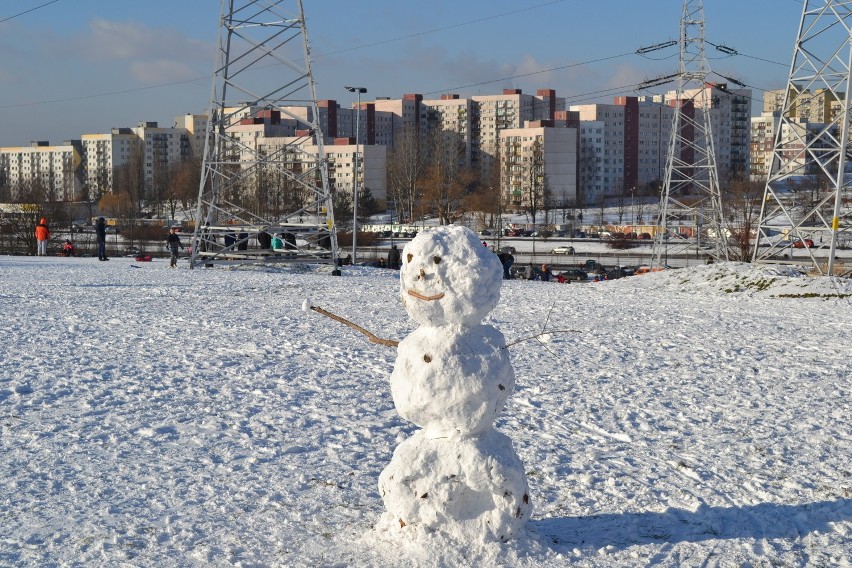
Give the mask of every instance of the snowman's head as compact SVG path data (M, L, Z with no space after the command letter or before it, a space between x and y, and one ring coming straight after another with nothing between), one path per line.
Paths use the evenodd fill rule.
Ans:
M499 302L502 270L499 259L469 229L459 226L445 226L422 231L403 248L400 276L401 298L408 314L421 325L438 326L453 324L477 325Z

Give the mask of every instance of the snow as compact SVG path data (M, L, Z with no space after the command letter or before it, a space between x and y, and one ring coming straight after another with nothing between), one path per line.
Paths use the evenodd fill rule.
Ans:
M419 429L396 413L388 384L396 350L371 343L349 327L301 309L305 298L386 338L403 339L418 328L399 303L399 275L393 271L356 267L335 279L326 268L274 269L167 269L167 259L138 264L123 258L0 257L0 310L4 337L0 376L0 565L267 566L852 566L852 414L850 281L735 264L717 264L587 285L504 281L499 303L484 321L505 335L517 385L496 422L497 431L511 439L527 474L534 511L525 533L507 542L457 543L427 529L395 539L380 525L384 509L377 482L397 446Z

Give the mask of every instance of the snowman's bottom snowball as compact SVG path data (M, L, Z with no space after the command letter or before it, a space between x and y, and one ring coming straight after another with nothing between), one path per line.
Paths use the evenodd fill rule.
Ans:
M398 527L423 527L443 533L455 540L466 542L506 541L521 533L532 511L523 464L515 452L510 438L491 429L475 436L429 439L422 429L396 447L392 460L379 477L379 489L389 516L395 517Z

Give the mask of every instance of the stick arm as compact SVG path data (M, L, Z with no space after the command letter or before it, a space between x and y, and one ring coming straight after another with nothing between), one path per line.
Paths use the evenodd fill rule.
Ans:
M333 320L340 322L365 335L371 343L392 347L398 347L399 341L381 338L353 322L317 306L308 305L307 307L314 312L321 314Z

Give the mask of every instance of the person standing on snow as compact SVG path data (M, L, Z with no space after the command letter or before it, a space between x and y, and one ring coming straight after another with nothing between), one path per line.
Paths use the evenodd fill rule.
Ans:
M387 267L394 270L400 270L400 253L398 248L396 244L393 244L388 254Z
M178 248L183 249L184 247L181 242L179 237L176 233L176 228L171 228L165 244L171 253L170 268L177 268L178 252Z
M110 260L106 257L105 249L106 239L106 225L104 217L99 217L96 224L95 229L98 253L98 257L100 261Z
M42 217L35 228L35 236L37 243L37 256L47 256L47 247L50 236L50 232L48 227L46 218Z

